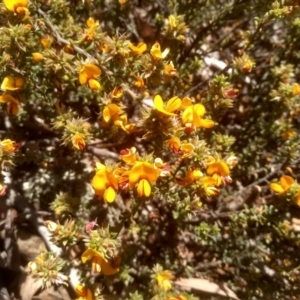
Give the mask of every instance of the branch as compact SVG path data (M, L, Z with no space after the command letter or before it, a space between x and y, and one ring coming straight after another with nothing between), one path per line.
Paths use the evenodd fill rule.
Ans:
M93 60L93 56L89 54L89 53L77 46L73 45L72 44L71 42L63 38L62 38L60 34L56 28L51 22L49 18L47 16L45 12L40 9L38 9L38 13L44 17L45 22L51 30L55 37L59 45L60 44L72 46L75 51L80 54L88 58L92 58Z

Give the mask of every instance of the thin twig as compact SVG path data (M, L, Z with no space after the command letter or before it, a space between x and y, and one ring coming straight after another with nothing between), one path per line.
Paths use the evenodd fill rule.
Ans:
M74 45L69 41L63 38L62 38L60 34L56 28L51 22L49 18L47 16L45 12L40 9L38 9L38 13L44 17L45 23L46 23L53 33L59 45L60 44L72 46L73 49L78 53L90 59L94 59L92 55L91 55L87 52L79 47Z

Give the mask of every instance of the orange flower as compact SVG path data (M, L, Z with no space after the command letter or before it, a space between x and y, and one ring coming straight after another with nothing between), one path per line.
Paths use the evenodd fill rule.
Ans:
M118 183L114 175L111 171L106 168L106 166L98 162L96 164L96 173L92 180L92 186L95 192L95 194L103 198L105 201L110 203L114 201L115 199L118 188Z
M167 147L173 151L173 153L178 154L180 147L181 143L178 137L173 136L172 138L166 141L166 143Z
M94 39L96 27L99 26L99 22L94 20L94 19L90 17L86 22L87 25L89 29L88 30L86 34L85 39L88 41L92 41Z
M91 292L91 290L84 287L83 285L79 284L78 284L75 289L76 294L81 297L77 300L81 299L80 300L86 299L84 300L93 300L92 290Z
M113 99L119 99L123 96L123 92L122 87L118 86L120 87L115 87L112 92L111 94Z
M4 94L0 96L0 103L7 103L7 112L10 114L17 115L19 110L19 101L9 94L8 93L4 93Z
M82 254L81 259L84 264L87 260L92 260L92 272L93 274L97 274L101 272L105 275L112 275L116 274L119 270L119 268L114 266L104 257L104 255L93 249L89 248Z
M144 88L145 86L143 78L139 77L136 77L137 80L134 82L134 85L138 88Z
M137 192L140 197L144 196L148 197L151 193L151 187L150 183L156 182L156 181L158 177L157 171L155 170L154 166L147 162L136 162L132 168L129 173L129 185L130 189L133 189L137 183Z
M72 137L72 143L75 148L79 150L83 150L85 148L86 144L86 143L82 135L83 134L77 133Z
M50 48L50 47L52 43L52 41L50 37L48 36L44 36L46 37L41 38L40 42L43 48L45 49Z
M39 62L43 60L44 58L42 54L40 53L34 52L36 53L32 53L32 58L34 62Z

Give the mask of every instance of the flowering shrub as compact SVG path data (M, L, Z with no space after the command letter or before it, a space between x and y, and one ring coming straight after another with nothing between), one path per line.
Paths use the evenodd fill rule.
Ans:
M300 114L299 58L300 8L296 1L266 1L263 5L257 1L199 1L196 10L194 1L168 1L98 0L44 1L4 0L0 6L1 22L0 49L1 165L0 194L3 204L4 234L2 238L2 268L18 274L23 267L27 278L33 278L40 286L31 295L37 294L39 289L57 289L63 298L67 295L72 299L157 299L174 300L231 298L236 299L296 299L299 294L299 219L300 208L298 119ZM37 254L22 253L19 236L25 224L31 241L37 233L42 237L44 245L35 248ZM25 299L19 284L24 278L12 285L1 283L5 287L6 293Z

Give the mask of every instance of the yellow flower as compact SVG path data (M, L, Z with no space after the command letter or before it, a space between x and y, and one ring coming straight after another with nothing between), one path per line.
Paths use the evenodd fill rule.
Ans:
M146 51L147 49L147 45L145 43L141 42L138 43L137 46L134 46L130 41L129 43L129 47L131 51L131 54L134 55L139 55Z
M167 48L162 52L161 53L161 48L159 43L157 41L152 47L150 51L150 53L155 60L160 60L165 58L168 54L170 50L171 49Z
M119 270L119 268L114 266L106 259L105 259L104 255L97 251L92 249L88 248L81 256L82 263L86 263L87 260L92 260L92 272L93 274L97 274L101 272L105 275L112 275L116 274Z
M119 4L123 5L127 3L129 1L127 0L119 0Z
M115 87L112 92L112 98L115 99L120 99L122 97L123 93L122 87L118 86L120 87Z
M207 174L212 176L216 181L216 186L220 186L222 184L223 180L224 179L226 183L231 182L231 178L228 176L230 173L229 167L225 162L221 161L215 161L213 162L208 164L207 170Z
M186 173L185 178L176 178L177 183L183 186L187 186L191 184L193 182L198 180L203 176L202 172L198 169L190 168Z
M5 93L4 94L0 96L0 103L7 103L7 112L10 114L17 115L19 110L19 101L9 94Z
M176 116L175 112L174 114L173 112L177 110L181 107L181 100L180 98L176 96L169 99L165 107L162 99L160 95L156 95L154 98L154 105L157 110L163 114L169 116Z
M114 201L115 199L118 188L118 183L112 171L109 171L106 167L106 166L98 162L96 164L96 173L93 178L92 181L92 186L95 192L95 194L103 198L105 201L110 203Z
M138 88L144 88L145 86L143 78L139 77L136 77L137 80L134 82L134 85Z
M50 47L52 43L52 41L50 37L51 36L46 36L42 38L41 38L40 42L43 48L46 49Z
M188 97L184 97L182 100L182 108L185 109L190 106L192 106L193 103L192 99L191 99Z
M205 128L209 128L213 127L215 123L211 120L203 119L202 118L205 113L205 107L201 104L195 104L197 105L188 106L184 111L182 114L182 120L183 124L187 127L194 128L202 127Z
M1 89L5 91L9 90L12 91L16 90L21 89L24 83L24 79L21 77L17 77L15 78L11 76L8 76L4 78L1 85Z
M32 58L34 62L38 62L42 61L44 57L43 56L41 53L39 53L35 52L37 53L32 53Z
M12 12L16 12L17 14L24 15L28 15L29 13L27 8L28 4L28 0L4 0L4 4L7 9Z
M286 192L294 183L295 182L293 178L285 175L280 178L280 183L272 183L270 184L270 188L274 191L279 194L282 194Z
M205 176L201 178L201 183L207 196L211 196L218 195L220 193L218 189L215 187L217 184L216 180L213 177Z
M300 87L298 83L294 83L292 86L292 92L294 96L299 95L300 95Z
M172 30L176 28L177 27L177 23L176 18L172 15L171 14L168 18L169 24L170 29Z
M174 297L176 296L167 296L165 300L187 300L187 298L186 297L182 295L177 295L179 296Z
M291 129L289 129L285 131L281 134L281 137L285 140L286 140L293 137L295 134L295 130Z
M172 287L172 282L173 276L170 271L166 270L157 274L157 278L158 286L162 288L167 291L171 289Z
M103 108L102 119L104 122L105 123L100 125L108 125L113 122L114 122L119 119L121 114L123 114L123 110L118 106L115 104L109 104Z
M127 133L130 133L136 131L136 124L133 123L127 124L128 122L127 115L124 114L119 117L119 119L114 122L114 125L119 127Z
M75 289L76 294L81 297L78 299L83 300L83 299L87 300L93 300L92 290L91 292L91 290L84 287L83 285L79 284L78 284Z
M89 63L86 63L80 70L79 77L79 81L81 85L88 84L91 89L94 90L99 90L101 89L101 85L100 84L96 79L96 78L100 77L101 73L102 73L100 68L97 66L93 64Z
M156 182L158 176L157 172L154 167L150 163L146 162L136 162L132 168L129 173L129 186L132 190L137 183L137 192L140 197L144 196L148 197L151 193L151 187L150 183L152 182Z
M92 41L94 38L96 28L99 24L99 22L94 20L94 19L90 17L86 22L87 25L89 29L88 30L86 34L85 39L88 41Z
M182 143L180 147L179 155L180 154L184 158L191 156L191 155L194 151L195 147L193 144L189 143Z
M8 154L15 152L17 149L16 143L13 141L9 139L5 139L2 141L0 141L0 147L2 151L7 153Z
M178 137L173 136L172 138L166 141L166 144L167 146L173 153L178 154L180 147L181 143Z
M0 196L4 196L6 193L6 188L4 184L5 183L0 182Z
M178 73L174 66L172 60L170 63L164 66L164 74L168 76L173 77L178 76Z
M85 140L84 139L82 134L78 133L76 133L72 138L72 143L75 148L79 150L83 150L85 148L86 144Z
M120 154L120 158L126 163L129 164L134 164L136 162L137 158L136 148L134 147L129 148L131 149L126 148L128 149L121 150Z

